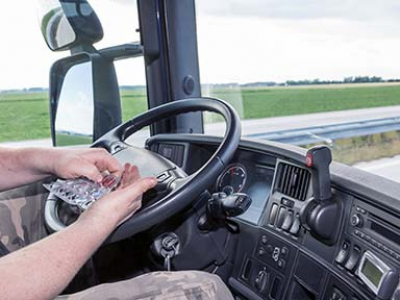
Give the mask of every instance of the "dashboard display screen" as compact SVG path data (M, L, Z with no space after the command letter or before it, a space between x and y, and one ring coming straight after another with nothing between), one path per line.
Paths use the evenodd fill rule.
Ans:
M274 175L275 169L271 167L260 165L256 165L255 168L248 172L248 179L243 191L251 197L252 203L249 209L242 215L237 218L244 220L253 224L258 224L258 223L263 212L269 199L272 184Z
M369 281L374 284L377 289L378 287L383 275L383 274L370 260L366 259L362 268L362 272Z

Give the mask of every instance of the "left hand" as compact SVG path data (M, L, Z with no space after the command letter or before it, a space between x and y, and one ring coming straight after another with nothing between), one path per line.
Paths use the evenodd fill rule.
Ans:
M120 224L128 219L141 208L142 202L142 194L157 185L157 179L152 177L141 178L137 167L126 163L124 172L119 186L116 190L108 194L96 201L79 217L78 221L83 221L87 220L98 223L98 227L110 225L113 230Z
M84 176L94 181L99 182L102 180L102 172L107 171L112 174L121 177L124 171L123 166L118 161L118 160L108 153L105 149L97 148L90 148L88 149L52 149L49 156L44 158L48 160L48 166L49 172L56 175L61 178L68 179Z

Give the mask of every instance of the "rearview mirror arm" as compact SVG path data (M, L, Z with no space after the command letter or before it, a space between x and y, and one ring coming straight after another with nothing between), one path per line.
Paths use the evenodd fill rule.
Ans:
M136 42L132 43L124 44L107 48L99 50L98 52L104 57L111 60L121 60L123 59L136 57L143 56L143 47L139 42Z

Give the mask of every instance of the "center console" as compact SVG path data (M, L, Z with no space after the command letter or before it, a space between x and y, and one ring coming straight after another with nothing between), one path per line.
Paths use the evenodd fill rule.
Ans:
M360 199L355 198L352 205L351 212L346 225L346 230L343 238L341 242L341 247L338 252L335 259L335 264L340 271L342 275L366 293L368 297L382 299L400 299L399 275L400 265L400 225L398 220L390 213L375 207Z
M350 195L342 191L333 189L332 199L343 206L344 216L337 222L339 235L334 244L324 243L305 229L300 219L301 211L313 193L311 178L311 173L303 166L277 159L274 181L266 208L262 217L257 224L242 223L241 227L243 239L238 248L237 265L229 283L245 299L258 299L345 300L379 299L386 300L400 300L400 223L398 217L389 212L375 206L367 200Z

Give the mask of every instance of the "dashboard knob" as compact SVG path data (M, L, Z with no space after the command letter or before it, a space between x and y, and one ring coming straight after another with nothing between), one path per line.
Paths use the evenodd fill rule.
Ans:
M354 214L351 216L350 223L353 227L362 227L363 225L363 219L361 215L357 214Z
M269 279L269 273L264 270L260 270L256 277L254 284L257 290L261 292L265 291L268 285Z

